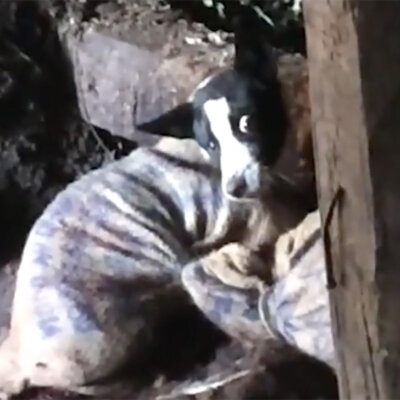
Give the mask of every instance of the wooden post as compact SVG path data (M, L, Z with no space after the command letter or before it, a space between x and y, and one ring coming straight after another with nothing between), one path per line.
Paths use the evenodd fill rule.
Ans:
M331 221L326 228L327 271L331 282L331 306L335 344L338 356L340 393L342 399L400 399L400 1L354 0L303 0L306 27L314 146L320 209L324 221L337 189L343 187L343 195L338 197Z

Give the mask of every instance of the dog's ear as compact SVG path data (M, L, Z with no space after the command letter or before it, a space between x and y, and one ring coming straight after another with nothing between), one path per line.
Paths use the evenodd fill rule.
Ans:
M276 79L277 73L276 61L273 52L272 48L269 42L272 32L271 28L266 21L262 19L254 9L248 6L242 6L239 13L233 19L233 27L235 39L235 52L234 67L236 71L249 76L253 79L257 80L262 83L265 83Z
M139 124L136 127L138 130L158 135L175 137L181 139L194 137L193 128L193 121L194 117L193 106L191 102L187 102L179 105L158 117L153 120Z

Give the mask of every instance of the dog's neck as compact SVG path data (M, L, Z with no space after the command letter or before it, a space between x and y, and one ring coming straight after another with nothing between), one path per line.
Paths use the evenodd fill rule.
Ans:
M300 195L293 186L289 182L277 175L270 175L268 179L269 183L263 190L258 197L250 200L242 201L237 201L225 198L226 201L219 211L219 217L214 226L214 237L222 238L215 241L215 247L232 242L238 242L250 248L261 252L265 251L269 252L269 249L275 242L280 235L294 227L306 214L307 208ZM211 240L207 238L208 243Z
M305 216L307 209L300 195L290 183L278 176L270 175L270 184L260 193L260 197L251 202L241 203L233 207L245 207L247 216L246 228L243 232L242 242L248 246L255 249L274 243L278 236L292 228Z

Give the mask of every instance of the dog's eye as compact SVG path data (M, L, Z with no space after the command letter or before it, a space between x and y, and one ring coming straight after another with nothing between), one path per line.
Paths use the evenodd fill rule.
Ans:
M208 149L211 150L215 150L216 146L216 145L215 141L209 141L208 145Z
M240 132L245 134L248 133L249 133L249 115L244 115L239 119L239 123L238 125Z

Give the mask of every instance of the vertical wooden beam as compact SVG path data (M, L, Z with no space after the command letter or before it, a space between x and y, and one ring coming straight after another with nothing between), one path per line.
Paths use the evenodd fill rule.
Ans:
M334 338L339 363L338 367L341 399L400 399L400 1L358 0L303 0L306 27L314 146L320 209L324 220L335 193L339 187L343 188L343 196L339 197L331 222L326 230L330 240L326 242L327 260L327 271L331 277L331 306Z

